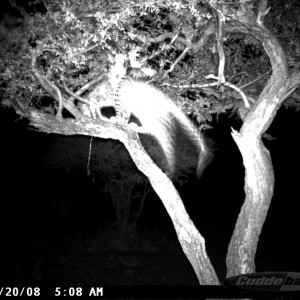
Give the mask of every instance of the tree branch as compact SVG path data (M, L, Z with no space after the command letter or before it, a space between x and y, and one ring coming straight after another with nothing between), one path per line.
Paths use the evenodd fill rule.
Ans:
M150 157L145 151L141 144L137 133L126 126L101 120L95 120L83 117L79 120L59 120L51 115L44 114L32 109L27 112L27 117L31 120L30 125L40 129L45 132L67 135L76 135L74 134L93 136L101 138L110 138L118 140L123 143L138 169L147 176L153 188L162 201L173 223L180 243L184 252L192 265L200 283L204 284L215 285L220 283L206 252L204 239L198 231L187 213L179 194L175 188L172 182L162 170L156 166Z

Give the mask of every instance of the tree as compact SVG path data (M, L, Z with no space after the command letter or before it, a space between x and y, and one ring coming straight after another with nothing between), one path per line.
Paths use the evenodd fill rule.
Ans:
M194 117L197 122L208 122L212 115L231 109L237 110L244 123L239 132L233 131L232 135L242 154L245 171L245 201L240 213L229 247L227 258L227 277L255 271L254 259L259 238L273 194L274 174L269 152L262 143L262 136L270 125L280 105L287 99L286 105L298 106L299 95L295 93L300 81L299 63L293 55L293 49L299 50L299 43L294 41L284 49L267 25L273 26L278 36L284 29L268 20L269 9L266 0L237 2L233 1L170 1L126 2L86 1L79 0L71 3L67 1L43 1L44 11L28 16L23 10L25 37L22 42L25 46L15 53L5 53L2 59L3 106L13 106L18 114L30 120L31 125L42 131L67 135L77 134L118 140L124 144L137 168L147 176L153 188L161 199L172 221L182 248L192 265L200 284L218 284L219 280L206 253L204 238L200 234L187 214L179 195L170 179L153 162L141 144L138 134L130 128L99 119L84 118L78 109L74 97L67 92L71 89L80 95L103 78L110 63L109 56L125 52L130 63L129 73L131 77L149 79L160 84L160 88L173 99L184 112ZM37 61L45 73L39 81L57 82L47 90L55 98L45 104L40 87L29 71L30 63L35 73ZM291 1L283 7L285 11L291 13L291 6L297 3ZM293 34L297 27L288 27ZM212 38L217 32L217 39ZM246 61L247 51L250 55ZM274 5L282 5L275 1ZM224 42L225 35L229 39Z

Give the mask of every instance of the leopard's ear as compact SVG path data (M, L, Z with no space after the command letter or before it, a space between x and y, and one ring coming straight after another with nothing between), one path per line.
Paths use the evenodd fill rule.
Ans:
M118 89L118 87L120 83L121 80L125 78L127 71L126 66L125 68L125 63L127 59L126 55L122 54L116 54L114 61L111 65L110 70L109 68L108 79L109 83L113 89L113 90Z

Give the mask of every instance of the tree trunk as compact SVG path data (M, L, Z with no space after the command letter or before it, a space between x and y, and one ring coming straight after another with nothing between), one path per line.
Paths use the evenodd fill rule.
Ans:
M233 131L233 137L239 148L242 154L245 168L245 191L246 197L237 221L229 247L226 261L227 265L227 277L248 273L255 272L255 265L254 260L256 252L258 240L272 199L274 187L274 175L273 168L269 151L265 148L261 140L263 133L267 130L274 118L278 109L286 97L286 95L298 85L300 81L300 75L299 71L289 76L287 69L286 57L282 48L275 36L264 26L263 20L268 11L267 6L267 1L263 0L257 16L254 15L247 3L241 4L241 9L236 16L236 21L235 26L228 26L226 30L232 32L242 32L252 35L261 42L270 59L273 72L268 82L251 111L249 112L239 133Z
M179 194L171 181L161 169L157 167L150 157L145 151L141 144L137 133L129 128L101 120L86 120L82 118L78 120L59 120L52 116L37 112L34 110L29 110L30 115L25 116L31 120L31 125L44 131L66 135L73 135L77 134L97 137L102 138L111 138L121 141L125 146L138 169L147 176L153 188L162 201L173 223L178 239L185 254L192 265L200 284L207 285L216 285L220 283L213 267L206 252L204 239L198 231L187 213Z
M198 231L187 213L179 194L171 181L153 162L149 156L144 150L138 138L136 133L133 133L133 137L129 137L128 139L122 141L129 152L136 165L148 178L153 188L162 201L173 223L178 239L185 254L189 260L196 274L200 284L207 285L215 285L220 284L218 278L206 252L204 239Z
M255 133L251 135L242 131L240 134L233 132L233 137L237 144L243 156L244 165L246 170L245 183L245 187L246 199L241 209L229 247L226 263L227 263L227 277L243 274L255 272L255 265L254 260L256 252L258 240L272 199L274 186L274 174L270 155L268 150L265 148L260 139Z

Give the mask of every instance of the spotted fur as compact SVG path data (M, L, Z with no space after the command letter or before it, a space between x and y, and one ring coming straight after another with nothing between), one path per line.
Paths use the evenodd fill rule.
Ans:
M152 135L158 142L161 146L163 150L168 163L168 174L174 174L175 166L175 156L174 133L175 127L174 119L178 122L199 150L199 159L197 173L201 174L204 159L208 152L202 135L197 128L166 94L150 84L137 80L122 78L117 85L113 88L109 80L106 80L99 84L88 96L88 100L94 103L99 103L91 105L82 104L84 114L94 118L103 118L101 111L102 108L111 106L115 108L116 115L112 122L128 123L131 114L139 120L142 126L136 126L132 127L138 132Z

